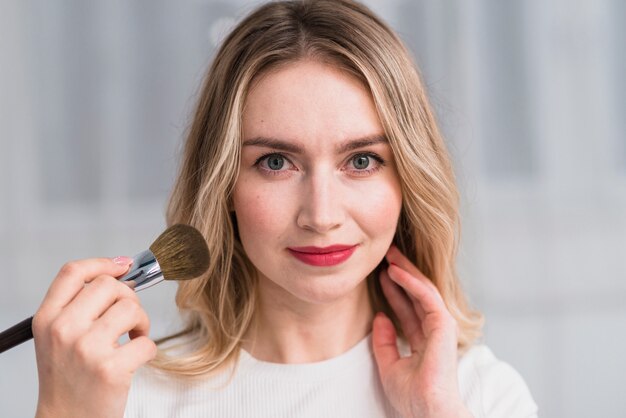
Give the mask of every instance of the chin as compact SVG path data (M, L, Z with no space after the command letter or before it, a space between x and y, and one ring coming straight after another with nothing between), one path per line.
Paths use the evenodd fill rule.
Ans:
M296 283L292 283L293 286L285 287L292 295L305 302L313 304L321 304L332 303L351 295L362 286L366 286L365 280L366 274L356 277L346 277L346 275L337 274L325 276L303 277Z

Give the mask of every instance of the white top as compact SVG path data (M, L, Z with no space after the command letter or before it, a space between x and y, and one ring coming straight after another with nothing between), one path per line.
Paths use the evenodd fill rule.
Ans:
M282 364L259 361L242 349L238 367L232 381L228 382L230 371L199 381L191 381L171 376L147 366L138 370L134 376L126 407L125 418L146 417L221 417L244 418L251 417L284 418L355 417L361 418L400 417L386 401L372 352L371 334L347 352L329 360L305 364ZM522 377L509 365L495 358L491 350L483 345L474 345L458 362L459 385L462 399L475 418L518 418L537 417L537 407Z

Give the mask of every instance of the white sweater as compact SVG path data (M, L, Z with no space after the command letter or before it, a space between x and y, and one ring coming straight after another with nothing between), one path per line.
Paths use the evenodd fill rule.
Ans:
M309 364L278 364L256 360L246 350L241 350L239 365L232 381L228 382L229 372L199 381L190 381L168 375L149 367L143 367L135 374L129 395L125 414L125 418L146 417L230 417L234 418L263 417L271 418L288 417L318 418L323 417L360 418L399 417L387 401L380 383L372 350L370 335L344 354L328 360ZM475 418L524 418L537 416L537 407L523 379L512 367L496 358L488 347L476 344L458 362L459 385L463 401Z

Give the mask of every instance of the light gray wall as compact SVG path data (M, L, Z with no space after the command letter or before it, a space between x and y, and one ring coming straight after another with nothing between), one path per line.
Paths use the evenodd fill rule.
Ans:
M540 407L541 416L577 418L625 416L626 398L621 393L626 385L626 286L624 262L626 251L626 51L626 4L619 0L569 0L500 2L483 0L414 1L410 0L371 1L366 2L395 28L414 51L454 157L463 199L463 242L459 257L463 281L474 305L486 314L485 341L499 357L514 365L526 379ZM34 313L57 269L68 259L137 253L163 229L164 204L175 172L181 142L201 77L221 36L257 2L196 0L172 1L96 1L0 0L0 266L0 330ZM36 402L37 380L32 341L0 355L0 412L7 417L32 416ZM140 294L153 321L153 336L175 329L174 285L165 284Z

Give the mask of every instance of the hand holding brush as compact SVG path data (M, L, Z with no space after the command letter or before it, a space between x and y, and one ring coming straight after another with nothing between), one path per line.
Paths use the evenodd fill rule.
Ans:
M54 280L35 315L31 318L0 334L0 346L5 350L34 336L39 378L39 397L37 417L54 416L122 416L133 372L156 355L156 345L149 338L149 320L135 292L164 280L184 280L194 278L205 272L209 264L209 256L206 242L198 231L187 225L174 225L163 232L148 249L133 258L125 257L89 259L71 262L63 266ZM130 339L127 343L119 345L119 338L128 332Z
M124 276L118 278L118 282L124 282L135 291L139 291L165 280L185 280L197 277L206 271L209 261L208 249L205 241L201 234L194 228L184 224L176 224L165 231L157 238L150 248L137 255L127 263L125 257L114 259L117 263L131 268ZM0 353L33 338L32 327L33 316L0 333ZM71 269L78 263L71 264L67 263L59 274Z

